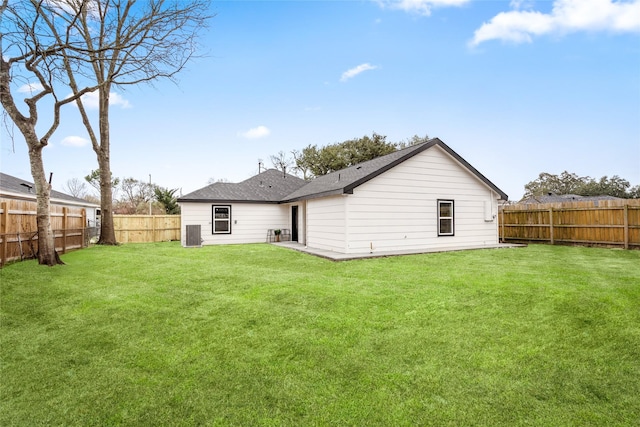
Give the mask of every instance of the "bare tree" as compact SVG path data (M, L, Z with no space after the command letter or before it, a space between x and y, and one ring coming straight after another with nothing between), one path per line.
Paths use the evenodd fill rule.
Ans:
M65 192L74 197L81 198L85 198L89 195L87 189L86 182L81 180L77 178L73 178L66 181L64 188Z
M134 214L138 212L138 207L141 205L148 205L149 201L153 199L156 186L147 182L140 181L134 178L126 178L122 180L121 187L122 196L119 202L119 206L124 214Z
M218 178L210 177L207 181L207 185L210 185L216 183L229 183L230 181L226 178Z
M8 0L2 0L0 7L0 101L6 114L20 131L28 147L30 166L36 190L37 204L38 260L40 264L51 266L62 263L55 249L55 238L51 227L50 208L51 183L47 181L42 155L42 151L60 124L60 112L63 105L73 102L86 92L80 91L70 97L61 100L54 89L63 71L55 59L65 47L49 30L49 26L41 17L41 3L35 0L9 3ZM51 107L51 116L50 123L38 126L39 113ZM25 112L19 108L18 100L22 100L26 106ZM37 129L44 129L43 134ZM69 55L74 48L70 47Z
M287 155L284 151L280 151L275 155L270 155L270 159L275 169L285 172L288 170L293 163L293 160L289 157Z
M173 79L197 52L196 38L210 17L207 13L210 3L205 0L147 0L143 1L125 0L66 0L62 2L45 2L51 7L43 8L50 31L55 34L57 42L66 48L60 51L67 79L97 157L100 174L100 191L102 222L99 244L116 244L113 216L113 201L110 162L110 143L109 102L112 88L148 83L161 78ZM98 95L98 126L96 131L82 99L81 94L95 91Z

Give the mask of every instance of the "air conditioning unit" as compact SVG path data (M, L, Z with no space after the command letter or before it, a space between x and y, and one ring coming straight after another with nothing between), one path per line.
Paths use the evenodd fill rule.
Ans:
M185 247L202 247L201 229L201 225L186 225L186 242Z

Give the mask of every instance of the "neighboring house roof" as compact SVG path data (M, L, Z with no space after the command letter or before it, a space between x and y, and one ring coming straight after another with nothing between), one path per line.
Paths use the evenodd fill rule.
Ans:
M9 175L0 172L0 196L5 196L15 198L20 198L32 200L36 200L35 184L29 181ZM69 195L55 190L51 190L50 195L50 201L90 207L99 207L99 205L90 202L86 200Z
M416 155L437 145L443 149L487 186L497 193L503 200L507 200L508 196L437 137L428 141L401 149L389 154L337 171L316 178L308 182L290 175L285 175L286 179L282 177L283 173L274 170L270 170L237 184L228 184L217 183L188 194L178 199L179 202L207 202L211 201L244 202L266 201L276 203L290 202L332 195L347 194L352 194L354 189L359 186ZM269 173L271 188L257 187L256 182L263 181L263 175ZM278 190L286 190L283 186L286 182L287 192Z
M532 204L555 203L580 202L610 200L623 200L620 198L607 195L589 196L585 196L570 194L559 195L559 194L550 193L546 195L536 196L521 200L518 204Z
M307 184L307 182L295 176L274 169L270 169L239 183L215 183L185 195L178 199L179 202L208 202L212 201L248 203L252 202L273 203L278 203L288 194Z

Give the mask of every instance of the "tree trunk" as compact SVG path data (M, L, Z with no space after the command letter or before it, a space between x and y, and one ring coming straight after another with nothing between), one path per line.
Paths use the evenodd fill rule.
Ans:
M110 171L110 163L108 158L103 155L98 155L98 161L100 172L100 184L101 206L101 229L98 244L109 245L117 245L113 218L113 210L112 179Z
M100 173L101 216L101 232L98 244L109 245L117 245L113 217L113 207L112 176L110 166L110 145L109 122L109 103L110 85L106 85L99 89L100 93L99 102L99 135L100 139L99 148L96 152Z
M37 207L38 255L38 262L42 265L53 266L59 264L63 264L55 250L55 236L51 227L50 210L50 186L46 178L42 158L42 149L38 147L29 151L30 162L32 175L36 189Z

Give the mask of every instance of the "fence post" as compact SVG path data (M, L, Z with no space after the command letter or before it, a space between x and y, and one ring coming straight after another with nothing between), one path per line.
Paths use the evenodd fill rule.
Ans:
M82 231L82 240L81 247L87 247L88 245L87 232L86 228L87 224L86 215L86 209L82 208L81 211Z
M1 253L0 258L0 265L4 266L6 259L8 247L7 239L8 221L8 209L7 202L0 202L0 209L2 209L2 215L0 218L0 236L2 239L2 245L0 249Z
M505 242L504 227L504 206L500 208L501 218L501 226L500 228L501 232L500 241L504 243Z
M624 205L624 212L623 216L624 220L624 249L629 249L629 231L628 210L628 206L629 206L626 202Z
M62 229L62 254L66 253L67 242L67 238L68 216L68 209L67 207L63 207Z
M554 243L554 238L553 219L553 209L552 206L549 210L549 217L550 237L550 242L552 246Z

